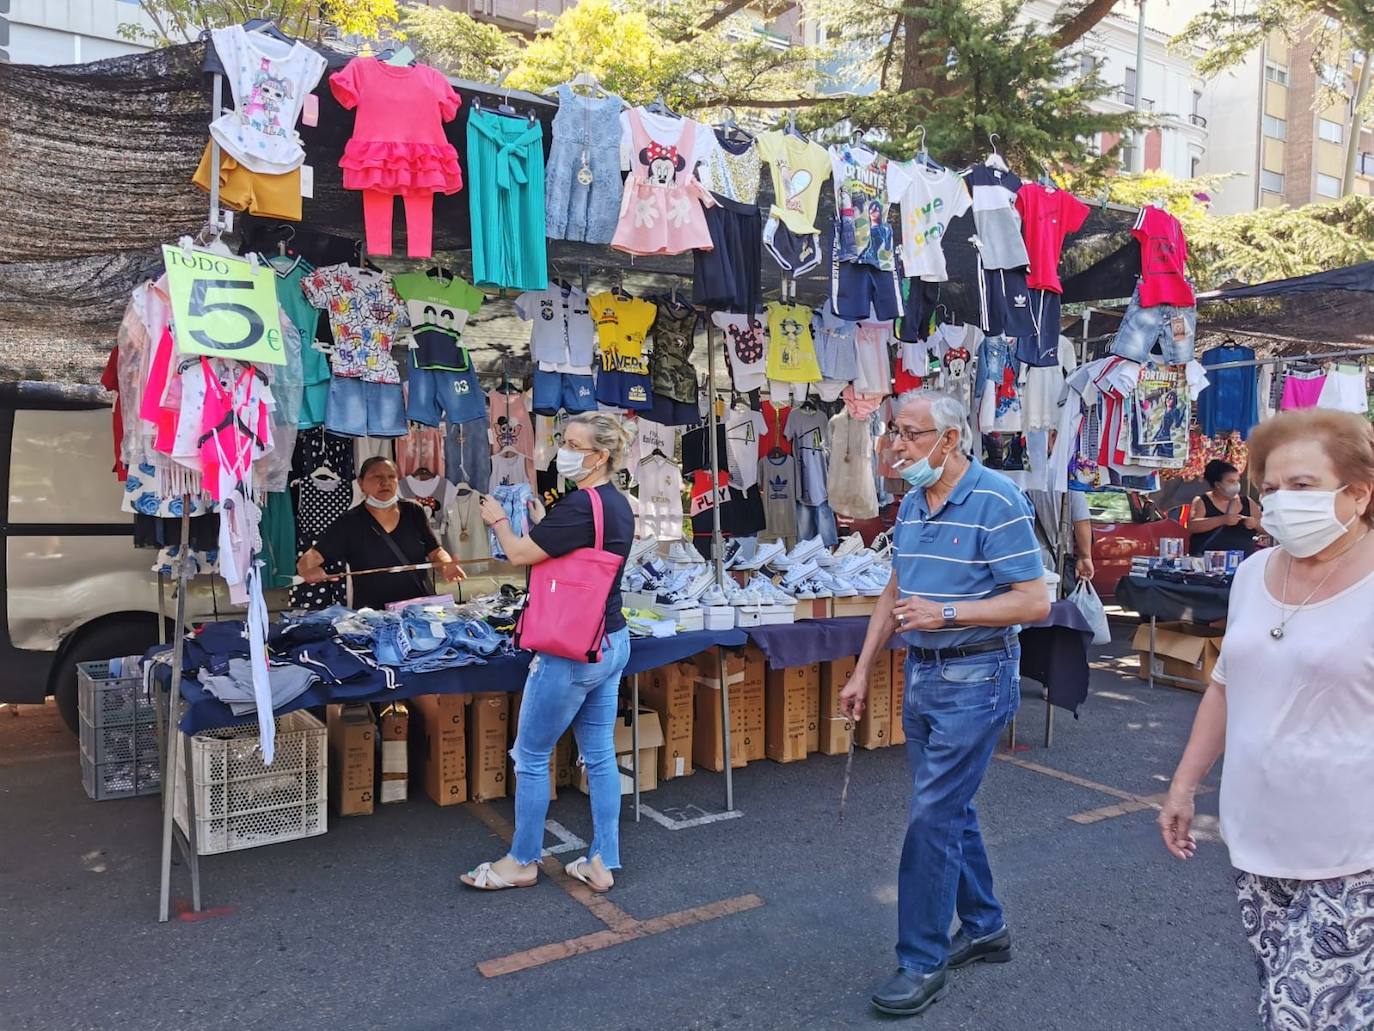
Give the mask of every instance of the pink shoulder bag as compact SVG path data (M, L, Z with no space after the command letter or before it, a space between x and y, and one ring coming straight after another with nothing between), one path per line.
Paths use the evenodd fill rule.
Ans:
M528 597L515 626L514 643L520 648L589 663L600 661L602 642L604 638L606 603L620 573L622 557L604 550L602 501L596 488L586 490L591 505L594 524L594 547L576 549L560 557L548 559L531 567Z

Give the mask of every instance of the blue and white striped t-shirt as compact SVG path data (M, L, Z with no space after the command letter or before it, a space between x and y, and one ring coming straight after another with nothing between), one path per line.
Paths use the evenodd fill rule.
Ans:
M1023 492L1006 477L973 461L939 512L932 517L928 511L924 489L912 489L902 501L894 530L894 565L900 597L918 596L940 604L959 604L1005 593L1013 583L1035 580L1045 575L1041 551L1035 537L1033 509ZM926 648L948 648L995 639L1017 629L959 626L931 631L908 631L901 635L909 645Z

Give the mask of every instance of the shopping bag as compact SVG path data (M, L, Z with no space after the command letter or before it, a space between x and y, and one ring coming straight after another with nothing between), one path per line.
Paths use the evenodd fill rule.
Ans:
M1092 643L1097 646L1110 643L1111 635L1104 607L1098 595L1089 580L1081 580L1069 596L1069 600L1078 608L1093 631Z

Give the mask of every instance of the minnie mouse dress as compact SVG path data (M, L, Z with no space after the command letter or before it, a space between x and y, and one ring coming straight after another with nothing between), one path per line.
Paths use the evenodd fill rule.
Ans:
M703 207L717 203L688 166L689 157L696 152L699 123L683 118L676 143L668 144L654 140L647 129L640 108L626 112L631 139L632 169L625 183L618 224L610 246L625 252L638 255L679 254L693 249L712 250L713 246Z

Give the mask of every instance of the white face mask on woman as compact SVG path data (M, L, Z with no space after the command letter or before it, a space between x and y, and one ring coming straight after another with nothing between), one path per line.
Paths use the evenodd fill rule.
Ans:
M1232 483L1230 484L1221 484L1217 486L1217 491L1220 496L1231 498L1237 497L1240 493L1240 483Z
M365 503L370 507L376 509L387 509L394 508L398 503L399 498L396 494L389 498L384 500L370 496L365 496Z
M579 482L591 473L591 469L584 468L585 453L567 448L561 447L556 451L556 468L559 475L575 482Z
M1296 558L1306 558L1317 554L1340 538L1358 520L1358 515L1343 523L1335 513L1335 497L1347 488L1343 486L1337 490L1277 490L1263 498L1262 527L1283 549Z

